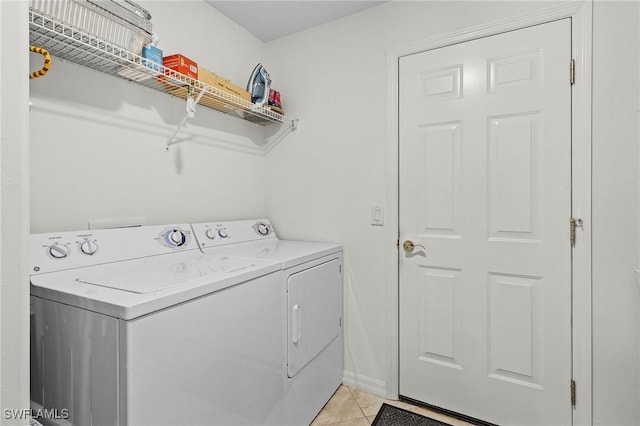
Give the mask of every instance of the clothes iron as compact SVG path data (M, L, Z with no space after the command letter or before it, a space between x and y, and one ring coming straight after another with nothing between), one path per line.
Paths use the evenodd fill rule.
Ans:
M251 98L253 103L259 106L263 106L267 103L269 96L271 81L270 77L264 66L259 63L254 69L249 79L246 90L251 94Z

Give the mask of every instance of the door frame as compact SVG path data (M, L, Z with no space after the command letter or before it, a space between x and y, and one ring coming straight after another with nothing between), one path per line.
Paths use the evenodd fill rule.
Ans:
M398 120L399 110L398 99L399 59L404 56L566 18L571 18L572 57L575 61L576 79L572 92L572 161L572 216L582 220L582 227L577 229L576 243L572 253L572 376L577 385L576 404L573 408L573 425L592 425L592 340L591 239L591 170L592 26L592 0L583 0L574 2L568 2L528 14L473 27L436 37L392 47L387 50L387 168L386 172L388 219L387 236L388 240L387 317L390 347L386 389L388 398L397 398L399 393L399 260L397 244L399 236L399 125ZM569 234L569 218L567 218L567 239ZM571 384L567 382L568 401ZM567 79L569 76L569 64L567 64Z

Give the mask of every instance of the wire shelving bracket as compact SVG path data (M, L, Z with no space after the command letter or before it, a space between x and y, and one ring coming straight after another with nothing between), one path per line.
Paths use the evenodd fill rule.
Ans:
M44 47L52 56L163 92L187 100L187 107L192 109L182 120L167 142L166 149L176 143L176 136L194 112L195 105L199 104L258 125L267 125L275 123L287 124L277 134L280 139L298 126L298 120L276 112L267 107L258 106L233 94L155 63L150 62L142 57L114 44L108 42L35 10L29 10L30 44ZM192 98L192 93L198 93L197 99ZM267 142L274 140L275 134Z

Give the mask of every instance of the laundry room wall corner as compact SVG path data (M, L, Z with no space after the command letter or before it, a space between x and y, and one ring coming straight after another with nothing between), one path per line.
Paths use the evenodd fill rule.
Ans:
M640 124L638 118L640 61L639 2L596 0L593 5L593 204L593 282L593 424L640 425L640 293L636 277L639 255L640 179L638 163L639 156Z
M29 199L28 191L29 179L28 167L29 121L29 88L28 81L29 67L27 55L28 37L27 27L25 22L28 10L28 1L1 1L0 6L0 211L0 415L0 424L5 425L22 425L28 422L25 411L29 406L29 304L28 269Z

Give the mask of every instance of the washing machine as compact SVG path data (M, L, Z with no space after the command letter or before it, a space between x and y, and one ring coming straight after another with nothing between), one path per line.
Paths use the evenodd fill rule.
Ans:
M281 292L285 307L283 330L285 345L285 352L283 381L284 385L284 425L309 425L342 382L343 374L343 250L340 244L317 242L282 240L278 238L270 221L264 219L240 221L202 223L192 224L195 236L203 252L247 257L279 262L281 266Z
M271 260L202 253L188 223L177 225L38 234L31 235L31 301L32 305L31 360L31 396L33 412L43 414L37 421L46 425L154 425L280 425L284 423L284 393L282 360L285 355L282 323L286 321L281 294L281 263Z

